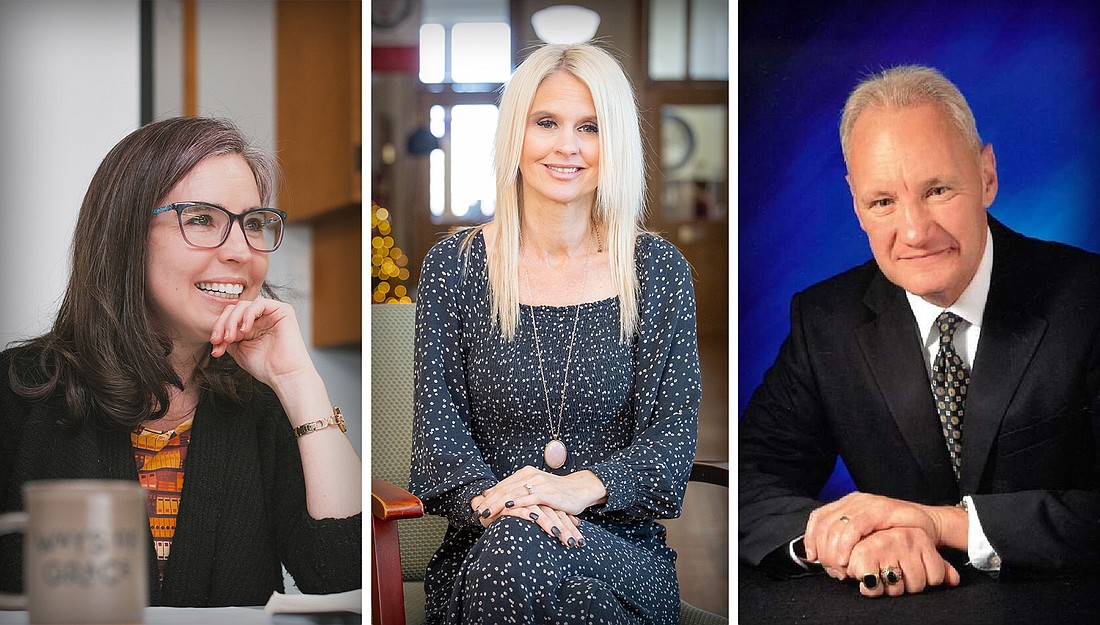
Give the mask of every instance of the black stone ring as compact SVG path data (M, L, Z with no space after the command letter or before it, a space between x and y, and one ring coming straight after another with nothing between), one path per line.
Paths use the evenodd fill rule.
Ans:
M870 573L862 576L862 582L865 587L869 590L874 590L878 586L879 576L876 574Z
M880 572L880 576L885 583L892 586L898 584L902 579L902 572L899 568L892 566L886 566Z

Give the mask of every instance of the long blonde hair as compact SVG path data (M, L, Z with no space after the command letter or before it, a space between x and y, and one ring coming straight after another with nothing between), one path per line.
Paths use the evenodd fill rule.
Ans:
M635 240L641 229L645 206L646 180L639 116L633 88L619 62L605 50L589 44L547 45L536 50L517 69L505 87L502 97L494 146L494 163L496 186L496 209L493 221L497 228L488 267L491 306L494 318L506 340L514 339L520 316L519 297L519 246L522 179L519 170L528 113L538 87L549 75L561 71L576 77L588 87L595 107L599 132L600 159L593 219L597 228L605 228L612 284L620 303L620 341L628 341L638 325L638 284L634 259ZM464 242L468 249L469 242L484 225L472 230Z

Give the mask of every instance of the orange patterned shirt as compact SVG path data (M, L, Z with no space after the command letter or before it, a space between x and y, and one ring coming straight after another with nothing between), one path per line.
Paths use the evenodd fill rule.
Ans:
M162 575L167 562L174 533L183 484L186 455L193 421L193 416L165 433L140 426L130 433L140 482L146 491L146 506L159 567Z

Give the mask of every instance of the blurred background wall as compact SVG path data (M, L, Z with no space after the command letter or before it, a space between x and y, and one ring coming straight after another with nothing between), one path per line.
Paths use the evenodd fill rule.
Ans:
M49 328L68 278L68 251L79 206L91 177L103 156L122 137L137 126L139 115L139 7L137 2L14 2L0 2L0 135L0 251L2 290L0 301L0 343L39 334Z

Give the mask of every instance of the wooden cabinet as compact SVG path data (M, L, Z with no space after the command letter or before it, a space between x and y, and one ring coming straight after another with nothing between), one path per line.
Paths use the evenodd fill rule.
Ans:
M362 335L362 309L363 267L362 244L362 212L359 206L353 205L317 217L313 222L312 282L313 304L312 340L316 346L343 345L360 342Z
M276 5L276 150L285 174L278 204L288 213L290 222L313 221L313 344L320 347L361 342L361 314L349 315L349 310L361 311L362 291L362 218L361 97L362 65L361 2L344 0L280 0ZM339 278L334 278L333 270L339 268Z

